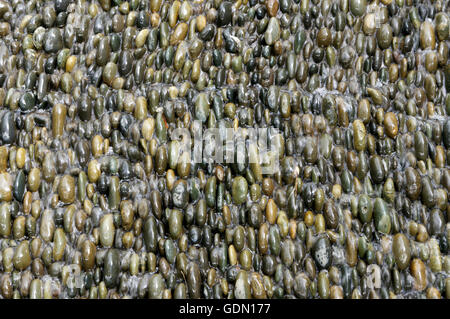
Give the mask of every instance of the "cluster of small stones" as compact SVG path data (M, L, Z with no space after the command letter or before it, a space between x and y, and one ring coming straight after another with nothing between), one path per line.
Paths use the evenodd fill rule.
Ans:
M450 166L450 8L447 0L99 0L0 0L0 296L9 298L450 298L449 216ZM279 146L279 170L270 176L261 173L261 163L199 163L180 161L180 142L170 138L173 129L248 128L274 128L282 133L271 141ZM193 126L195 119L203 126Z

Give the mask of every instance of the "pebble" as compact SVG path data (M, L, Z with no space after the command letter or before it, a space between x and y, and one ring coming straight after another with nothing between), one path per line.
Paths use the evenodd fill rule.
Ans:
M246 179L240 176L234 179L232 187L232 193L233 201L238 205L244 203L247 199L248 185Z
M374 216L375 226L377 230L383 233L388 234L390 233L392 225L391 218L388 211L388 207L386 203L383 199L379 198L378 197L375 201L374 206Z
M63 41L60 30L57 28L50 28L45 34L44 39L44 43L43 47L46 52L49 53L56 53L63 48Z
M68 175L64 175L61 179L59 183L58 190L59 199L66 204L69 204L74 202L75 198L75 180L72 176Z
M8 112L1 118L0 125L1 138L4 144L11 144L15 142L16 138L16 127L14 121L14 115L12 112Z
M384 119L384 125L385 131L386 133L389 137L394 139L397 136L398 132L398 121L395 115L395 113L391 112L389 112L385 114Z
M31 259L29 246L29 242L27 241L22 241L18 247L16 248L13 259L14 266L17 270L21 271L27 268L31 263Z
M105 285L107 288L111 288L115 286L116 285L119 278L120 264L120 258L119 253L116 249L112 248L108 249L104 258L105 258L103 262L104 264L104 281Z
M228 25L231 21L232 17L232 3L228 1L223 1L220 5L217 14L217 24L220 28L221 27Z
M319 267L321 269L328 268L330 265L332 260L331 257L331 247L329 239L326 237L320 237L316 242L314 245L313 252L314 259Z
M409 241L405 235L400 233L394 236L392 247L393 252L395 259L396 264L399 270L403 270L405 269L409 266L411 259L411 250Z
M363 16L366 11L367 4L366 0L349 0L350 9L352 14L356 16Z
M99 233L100 243L105 247L110 247L113 245L114 239L114 235L115 227L113 221L113 215L111 214L106 214L101 218L100 223L100 228Z
M419 291L421 291L425 289L427 285L427 278L425 266L421 259L416 258L411 261L411 263L410 268L412 276L414 277L414 288Z
M268 13L270 17L276 17L279 7L279 1L277 0L266 0L265 3L266 8Z
M269 20L269 22L266 31L264 35L265 42L269 45L273 45L275 42L279 40L281 35L281 31L279 23L277 19L273 17Z
M12 200L12 179L10 174L6 172L2 172L4 173L0 173L0 200L3 201L8 202Z
M56 104L52 111L52 132L54 136L60 136L63 134L64 130L65 122L67 111L66 106L63 104Z
M420 45L422 49L426 49L428 48L432 49L435 49L435 42L436 44L434 27L429 21L425 21L421 24L420 29Z

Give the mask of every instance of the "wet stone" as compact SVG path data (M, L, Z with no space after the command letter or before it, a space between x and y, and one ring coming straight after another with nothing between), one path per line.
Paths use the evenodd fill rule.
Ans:
M63 47L63 41L60 30L57 28L53 28L46 32L46 33L44 37L44 50L48 53L55 53L62 49Z
M316 263L320 269L327 269L331 264L332 258L331 249L331 245L329 239L326 237L322 237L318 239L314 245L313 250L313 256Z
M225 26L226 25L230 23L232 18L232 3L228 1L223 1L220 5L217 14L217 23L219 27Z
M277 41L280 39L281 31L279 23L277 19L272 17L269 21L264 37L266 42L268 45L272 45Z

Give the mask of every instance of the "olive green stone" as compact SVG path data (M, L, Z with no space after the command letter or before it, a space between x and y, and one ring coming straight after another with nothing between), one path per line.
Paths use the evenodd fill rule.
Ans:
M436 53L437 52L430 52L426 54L425 59L425 67L427 71L431 73L435 73L438 67L438 57Z
M187 274L187 281L188 287L189 297L193 299L199 299L201 295L201 276L199 267L197 263L192 263L192 262L188 265Z
M208 118L210 110L210 106L209 102L205 93L200 93L197 97L195 104L195 113L196 119L201 121L201 122L205 123Z
M378 155L375 155L370 158L369 163L370 171L370 175L372 179L373 182L377 184L382 183L384 179L386 174L384 166L382 162L382 158Z
M180 148L180 144L176 139L175 141L171 141L169 144L168 153L168 163L170 168L175 169L177 165L179 154Z
M376 28L376 21L377 17L376 14L372 13L368 13L370 14L366 14L363 21L363 30L366 35L371 35L375 32Z
M330 285L328 275L329 274L325 271L321 271L318 276L318 286L317 286L320 298L323 299L329 299L330 295Z
M181 42L178 46L176 52L175 50L174 60L173 64L176 71L180 71L183 66L185 62L187 53L187 48L185 42Z
M118 65L112 62L108 62L104 68L103 67L103 71L102 78L104 82L110 85L112 84L112 82L116 76L116 75L118 71Z
M407 268L409 265L411 258L411 250L409 241L405 235L403 234L399 233L394 236L392 247L393 252L395 259L396 264L399 270L403 270Z
M19 105L22 111L28 111L30 110L35 106L36 102L35 96L32 93L28 92L24 94L23 94L19 101Z
M392 178L387 178L385 183L383 187L383 197L387 202L392 203L394 202L395 196L395 189L394 182Z
M326 49L326 60L328 64L330 67L334 67L336 63L336 51L333 47L329 46Z
M217 183L217 179L214 175L207 179L205 191L206 202L208 206L212 208L215 207L216 200L216 196L217 186L216 188Z
M183 227L182 222L183 224L183 215L181 211L175 209L171 211L169 219L169 230L172 237L172 238L177 239L181 236Z
M238 57L233 57L231 65L234 72L237 73L241 72L243 68L243 65L242 56L236 56Z
M167 239L164 244L165 255L169 263L173 264L175 261L177 253L177 248L176 248L173 240L169 239Z
M109 248L104 258L104 281L107 288L111 288L116 286L117 284L118 279L120 271L120 257L119 252L117 249Z
M119 184L119 180L118 176L112 176L110 182L109 187L108 202L110 209L118 209L120 204L120 195Z
M361 16L365 14L366 10L367 4L366 0L349 0L350 8L352 14L356 16Z
M41 299L42 297L42 281L39 279L35 279L31 281L29 293L30 299Z
M62 69L65 69L65 66L68 58L70 54L70 50L68 49L64 49L60 51L57 56L57 66Z
M300 30L295 34L294 41L294 50L295 54L299 54L300 52L303 48L303 46L306 40L306 34L304 30Z
M360 196L359 195L358 206L358 212L360 220L364 223L367 223L371 221L372 217L373 207L371 199L366 195L364 194Z
M0 1L0 298L143 299L275 299L450 298L449 213L450 165L450 17L447 1L365 0L196 0ZM237 133L243 133L245 154L237 141ZM219 142L226 144L222 153Z
M421 24L420 29L420 45L422 49L428 49L426 48L435 49L435 42L436 44L435 36L435 32L434 27L432 23L428 21L425 21Z
M61 78L61 89L66 93L70 93L72 89L73 85L73 83L71 75L68 73L64 73Z
M384 50L385 49L389 48L391 44L393 36L393 32L391 26L388 24L383 24L377 32L377 41L380 48Z
M366 130L364 124L361 120L358 119L353 122L353 130L354 146L357 151L364 151L366 147L367 142L366 135Z
M179 19L183 21L188 21L192 13L192 7L189 1L183 1L179 10L178 15Z
M299 298L306 299L310 294L310 287L311 283L309 278L308 277L305 273L300 273L295 276L294 283L294 289L295 295Z
M40 229L39 229L41 237L44 241L48 242L52 241L55 230L54 213L51 209L46 209L42 214L40 221L41 221L40 225Z
M63 41L60 30L57 28L52 28L47 32L45 33L44 40L44 50L49 53L55 53L62 49L63 45Z
M159 112L156 117L156 135L160 142L162 143L166 142L167 138L167 131L166 124L163 113L161 112Z
M279 40L281 35L281 31L279 23L277 19L278 18L272 17L269 21L267 28L264 35L265 42L269 45L273 45L275 42Z
M368 88L367 87L367 91L370 96L371 97L373 102L377 105L381 105L382 104L384 99L382 94L378 89Z
M418 160L422 160L424 161L427 159L428 155L428 142L426 136L421 131L417 131L414 135L414 141L415 153Z
M440 41L444 41L444 40L448 39L449 35L450 25L450 20L447 14L443 12L439 12L436 16L435 18L436 26L436 33Z
M187 34L188 30L188 25L185 23L179 23L173 32L170 38L170 46L177 45L182 41L183 41Z
M63 258L66 245L66 239L63 228L59 228L55 231L53 241L54 241L53 252L53 257L54 261L59 261Z
M13 260L14 266L17 270L21 271L27 268L31 263L31 257L29 247L29 242L27 241L22 241L16 249L14 255Z
M55 165L55 154L50 152L45 155L44 160L42 164L42 177L43 177L45 181L49 182L53 181L57 173Z
M391 230L391 220L388 209L388 206L384 200L380 198L376 198L375 200L374 207L374 216L375 226L377 230L378 231L387 234L389 234Z
M425 77L425 81L424 86L426 95L429 101L434 101L436 97L437 85L434 77L430 75L428 75Z
M217 23L218 27L222 27L230 23L232 19L232 3L228 1L222 1L218 9Z
M156 252L156 250L158 243L158 233L156 221L154 217L150 216L144 223L143 230L143 235L144 241L147 251Z
M321 28L317 36L317 42L320 47L326 47L330 45L331 44L332 36L331 31L327 28Z
M319 140L319 149L321 156L322 156L326 159L328 159L329 158L331 154L332 144L332 139L330 135L326 134L323 134Z
M235 204L239 205L244 203L247 199L248 186L247 181L244 177L240 176L238 176L233 180L232 187L232 197Z
M96 61L97 65L102 66L104 66L108 61L110 57L111 50L110 46L109 39L108 37L103 37L100 41L97 50Z

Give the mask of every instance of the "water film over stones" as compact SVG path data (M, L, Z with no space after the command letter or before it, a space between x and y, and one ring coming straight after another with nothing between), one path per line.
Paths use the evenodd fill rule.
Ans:
M450 7L448 1L436 0L177 0L173 1L153 0L0 0L0 298L355 298L450 298L449 216L450 166ZM250 129L266 129L269 148L250 142ZM223 145L205 136L208 129L215 129ZM230 131L244 136L241 142L225 138ZM172 134L178 129L188 132L186 139ZM278 165L272 173L265 170L272 162ZM193 143L198 136L204 144Z

